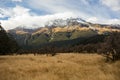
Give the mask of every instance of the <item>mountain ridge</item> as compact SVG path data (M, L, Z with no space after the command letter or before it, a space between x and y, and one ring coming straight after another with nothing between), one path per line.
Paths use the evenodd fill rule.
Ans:
M24 46L37 46L42 45L48 43L59 41L72 40L72 39L83 38L91 37L97 35L105 34L113 32L120 32L120 30L118 26L118 25L114 27L113 25L108 25L94 24L81 19L82 18L72 18L70 19L62 20L60 19L54 20L52 24L51 25L47 24L45 27L41 27L33 29L29 29L22 27L21 29L20 27L10 30L6 31L11 34L12 34L14 38L15 38L19 45ZM65 24L67 21L68 23L63 25L64 22ZM60 25L61 23L62 25ZM84 23L81 23L82 22Z

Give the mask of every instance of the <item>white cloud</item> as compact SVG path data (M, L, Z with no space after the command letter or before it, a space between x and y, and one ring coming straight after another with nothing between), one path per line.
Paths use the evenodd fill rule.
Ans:
M95 17L91 17L86 20L86 21L94 23L105 24L120 24L120 19L102 19Z
M22 2L22 0L11 0L14 2Z
M94 17L91 17L86 20L89 22L97 23L98 22L98 18Z
M10 9L8 9L0 8L0 18L4 18L10 16L11 14Z
M90 22L96 23L113 24L120 24L120 19L111 19L108 17L107 19L106 17L108 14L103 14L107 12L103 11L105 10L101 11L102 15L102 17L99 15L101 14L93 9L92 9L95 13L94 15L90 15L92 14L88 12L84 12L84 7L83 9L83 13L81 9L80 11L78 5L76 7L76 5L72 5L72 1L70 5L68 0L29 0L29 6L31 6L33 8L37 8L37 10L41 10L46 11L51 13L53 14L45 15L32 15L36 13L32 12L31 14L31 9L20 6L16 6L12 8L5 8L7 9L0 8L0 18L10 17L7 19L9 20L1 20L2 24L2 25L6 30L16 28L14 27L22 26L26 26L30 28L34 28L40 26L38 27L43 27L47 21L56 19L60 18L64 19L72 17L80 17ZM89 5L90 4L86 1L88 0L79 0L82 1L85 5ZM76 1L76 3L77 5L78 1ZM91 10L89 8L90 12ZM100 14L96 14L98 13L99 13ZM106 1L108 0L104 0ZM98 8L94 8L96 9Z
M119 24L120 26L120 19L108 19L100 20L99 18L98 23L103 24Z
M7 20L1 20L2 24L2 26L6 29L10 29L20 26L26 26L30 28L35 28L34 24L35 25L41 27L43 27L47 21L61 18L64 19L71 17L76 17L76 15L75 15L71 12L55 13L57 14L47 15L42 16L32 15L30 14L30 10L26 8L19 6L14 7L16 8L10 9L13 11L9 11L12 13L11 17Z
M120 11L120 0L100 0L102 3L103 4L109 7L113 10L116 11Z
M21 15L25 14L29 14L30 9L25 8L20 6L17 6L13 8L0 8L0 18L11 17L21 16Z
M68 5L66 5L66 0L31 0L27 3L34 8L39 9L45 10L45 11L54 13L58 12L56 13L60 12L69 11L70 8L64 7ZM64 6L62 5L65 4Z
M120 24L120 19L108 19L110 20L106 21L106 24Z
M15 6L17 7L13 8L12 12L13 14L11 16L13 15L13 17L24 15L26 14L27 16L29 13L30 9L25 8L20 6Z
M107 9L103 7L105 6L101 5L98 5L102 3L96 3L96 1L92 0L30 0L26 2L28 3L27 4L34 9L39 11L40 10L45 12L46 13L50 13L52 14L66 12L71 12L75 14L75 15L80 17L84 19L87 19L93 16L101 18L111 18L112 13L113 15L112 11L110 14L110 11Z
M86 0L75 0L77 1L71 0L72 1L68 0L29 0L28 3L29 6L33 8L38 10L42 10L46 12L54 14L57 13L68 12L72 12L76 15L78 16L79 14L82 18L83 16L86 17L91 16L87 13L88 14L85 13L83 8L81 8L83 4L84 5L88 6L88 1Z

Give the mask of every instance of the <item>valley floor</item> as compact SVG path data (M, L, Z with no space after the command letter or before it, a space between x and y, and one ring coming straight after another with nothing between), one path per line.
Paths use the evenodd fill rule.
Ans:
M27 55L9 56L0 56L0 80L120 80L120 61L118 61L114 63L105 63L105 59L103 56L95 54L77 54L69 53L67 54L57 54L56 56L52 56L40 55L35 56L31 54L32 55Z

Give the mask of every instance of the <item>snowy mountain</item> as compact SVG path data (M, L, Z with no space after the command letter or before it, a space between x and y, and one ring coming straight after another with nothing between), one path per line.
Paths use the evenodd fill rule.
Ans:
M94 24L86 21L80 18L70 18L66 19L59 19L48 21L45 26L46 27L40 27L33 29L29 29L24 26L20 27L20 26L14 29L8 31L8 33L12 34L13 36L16 40L20 46L25 47L26 45L27 49L29 47L38 47L44 44L50 43L52 42L61 41L72 40L80 38L87 38L98 35L109 33L117 31L120 32L120 29L115 27L113 26L115 25L108 25Z
M80 18L69 18L65 19L58 19L52 20L47 22L45 26L53 27L57 27L57 26L61 27L75 25L87 25L87 22L84 20Z

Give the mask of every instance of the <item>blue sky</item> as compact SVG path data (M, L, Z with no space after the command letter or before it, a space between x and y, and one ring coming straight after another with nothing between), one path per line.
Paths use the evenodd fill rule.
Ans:
M47 21L56 19L60 18L64 19L72 17L79 17L84 19L90 22L96 23L107 24L120 24L120 0L0 0L0 20L5 29L11 29L20 26L26 26L30 28L42 27L45 25Z

